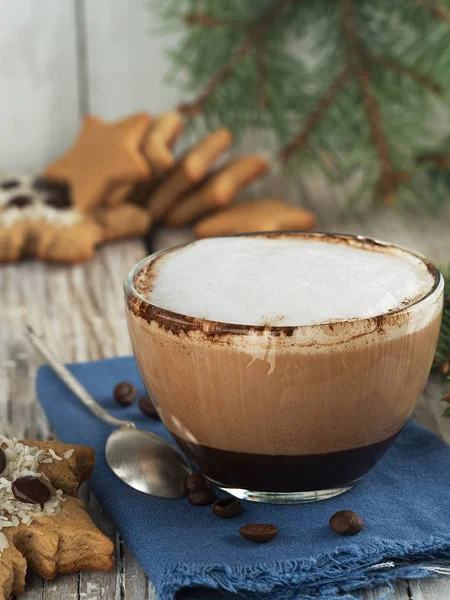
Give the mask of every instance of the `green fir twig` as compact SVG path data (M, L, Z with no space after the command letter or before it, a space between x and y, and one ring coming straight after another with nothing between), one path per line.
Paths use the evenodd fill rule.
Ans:
M281 163L302 158L305 165L323 162L323 156L331 156L334 166L332 178L345 178L362 171L363 181L353 202L355 209L363 194L382 199L387 204L393 204L400 192L413 204L438 209L441 205L442 177L434 177L430 163L441 169L449 163L447 158L438 156L437 150L447 132L436 126L436 106L450 108L450 0L300 0L228 0L224 3L205 0L151 0L164 24L179 24L184 35L172 58L179 82L191 99L178 107L193 122L200 116L208 127L227 126L239 137L247 127L273 132L279 141ZM436 202L425 202L423 192L425 184L428 197L436 198Z

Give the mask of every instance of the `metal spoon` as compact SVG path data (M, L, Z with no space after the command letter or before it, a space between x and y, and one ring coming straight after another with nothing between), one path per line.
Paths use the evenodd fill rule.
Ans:
M177 449L161 437L153 433L138 428L130 421L121 420L113 417L100 406L67 368L42 341L28 325L26 335L34 346L42 355L53 370L87 408L97 417L108 425L119 428L108 436L105 452L108 464L114 473L123 481L133 488L147 494L164 498L180 498L186 496L185 478L191 471L185 459Z

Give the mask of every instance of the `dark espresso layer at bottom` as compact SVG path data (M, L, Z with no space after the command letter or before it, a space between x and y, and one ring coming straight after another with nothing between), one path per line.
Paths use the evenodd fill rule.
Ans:
M291 492L314 491L344 487L358 480L370 470L391 446L400 432L388 438L373 444L348 450L320 454L300 455L269 455L226 451L192 443L172 434L182 450L196 465L204 475L224 487L264 492Z

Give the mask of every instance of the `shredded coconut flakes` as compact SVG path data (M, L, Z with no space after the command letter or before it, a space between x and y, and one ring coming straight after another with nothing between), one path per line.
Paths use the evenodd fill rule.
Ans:
M66 451L63 457L58 456L53 449L46 450L22 444L15 438L10 439L0 435L0 446L2 446L6 456L6 466L0 477L0 553L10 546L6 537L1 531L3 528L16 527L22 524L29 525L37 515L54 515L61 511L61 505L64 500L62 490L52 490L51 498L45 503L42 510L40 505L21 502L14 497L12 490L12 483L18 478L28 476L42 478L49 482L47 475L38 472L39 465L68 459L73 455L74 449Z

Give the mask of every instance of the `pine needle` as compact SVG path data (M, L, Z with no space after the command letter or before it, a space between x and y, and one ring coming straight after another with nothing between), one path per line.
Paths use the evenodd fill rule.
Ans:
M177 52L172 54L176 70L174 79L181 81L183 90L193 95L178 108L191 120L214 126L219 124L229 127L239 139L247 128L259 128L273 133L279 144L279 159L282 164L327 155L333 163L352 166L328 174L330 181L342 183L350 172L361 171L363 180L347 209L356 210L359 203L369 197L391 206L400 196L409 209L417 206L435 213L443 204L441 171L450 170L450 147L443 148L444 127L436 126L445 119L437 117L437 105L450 107L450 0L306 0L210 1L152 0L159 18L166 27L178 24L184 32ZM367 157L372 159L372 167L367 167ZM429 188L423 193L424 181Z

